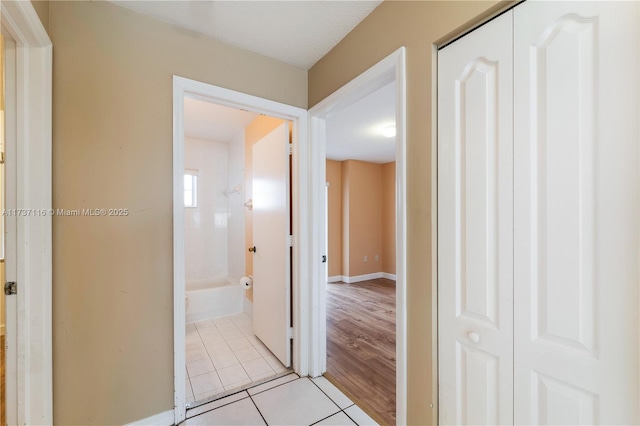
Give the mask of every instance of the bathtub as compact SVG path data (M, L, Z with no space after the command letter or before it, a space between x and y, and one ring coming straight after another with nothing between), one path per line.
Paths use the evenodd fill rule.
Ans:
M211 280L186 281L186 295L185 299L186 307L186 322L189 323L224 316L241 313L243 310L243 290L239 283L227 277L222 277Z

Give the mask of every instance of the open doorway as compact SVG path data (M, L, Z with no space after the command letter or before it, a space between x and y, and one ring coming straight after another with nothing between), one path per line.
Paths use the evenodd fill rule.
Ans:
M280 328L290 327L290 316L285 312L280 316L287 322L285 326L268 322L276 314L264 315L263 310L284 311L290 304L290 297L268 286L284 283L290 276L290 250L266 247L282 233L282 242L290 234L289 187L289 121L187 97L184 101L184 184L186 344L186 402L190 407L290 371L290 342L279 344ZM257 265L259 314L267 317L254 324L254 261L279 265L274 276L265 277L264 265ZM260 210L261 200L284 206L279 213L271 216L270 221L282 220L284 229L261 225L264 215ZM279 180L270 194L259 188L254 197L253 188L263 180L264 165L268 165ZM265 227L275 234L266 240L260 233ZM266 297L273 296L285 309L274 306ZM281 361L274 353L280 352Z
M372 416L384 424L395 424L396 352L396 169L395 82L391 82L326 119L326 174L328 186L328 246L327 311L327 368L325 376L344 391Z
M306 111L298 108L174 76L174 326L175 366L175 424L185 419L187 406L197 405L287 372L289 368L302 375L308 373L303 330L305 318L299 314L301 279L306 272L299 267L303 245L292 246L292 240L307 242L305 229L301 225L301 205L306 205L303 174L306 145Z
M312 336L311 371L312 376L324 374L353 399L360 403L371 416L383 423L406 424L406 386L407 382L406 359L406 210L405 206L406 176L405 58L404 48L400 48L319 103L310 110L310 129L313 164L312 176L313 202L318 206L314 211L319 219L314 222L316 239L312 248L319 256L342 249L342 254L329 256L328 263L332 257L335 264L313 269L312 298L319 308L311 323ZM332 123L344 113L359 106L364 120L372 114L368 107L372 97L383 95L386 88L390 115L360 130L360 135L351 134L350 139L359 138L364 142L361 151L373 152L371 133L392 132L394 123L396 134L388 149L395 154L395 165L392 157L344 161L339 151L347 144L338 144L337 152L331 153ZM331 232L327 207L331 205L330 197L342 200L342 204L334 215L350 221L352 200L356 212L362 203L355 196L377 194L377 206L382 206L383 174L396 177L385 183L395 189L391 202L383 202L395 215L394 226L395 236L387 234L386 238L393 241L386 257L387 262L395 263L395 273L385 271L382 264L385 257L382 251L382 211L366 211L353 219L357 229L371 218L376 231L366 234L364 248L351 247L350 234L344 232L344 222L339 237L327 237ZM364 323L371 322L372 318L357 317L344 306L347 298L364 314L363 306L378 304L370 313L386 316L386 334L376 329L375 334L383 340L374 343L369 331L355 330ZM352 339L341 343L357 352L367 346L381 353L371 355L351 366L343 367L343 384L330 369L336 365L331 358L345 357L347 365L355 361L348 350L336 355L331 354L332 346L337 349L341 344L333 341L332 333L339 339ZM353 383L354 372L377 357L387 360L386 379L375 385L376 374L363 372L360 385ZM327 177L335 172L339 169L341 194L330 194L332 183L326 188ZM377 386L384 403L370 402L373 386ZM354 169L356 181L360 178L363 188L351 190L350 182ZM383 296L384 301L373 302L371 295L377 293ZM355 116L344 119L346 128L356 120ZM349 290L348 296L331 293L340 289ZM328 162L332 156L343 161L339 164ZM354 324L353 331L339 330ZM370 280L371 289L362 289ZM340 281L345 284L332 284L331 281Z

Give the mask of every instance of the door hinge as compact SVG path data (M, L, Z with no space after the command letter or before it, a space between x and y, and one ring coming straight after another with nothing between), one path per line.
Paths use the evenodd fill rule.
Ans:
M294 334L293 329L293 327L289 327L287 332L288 338L289 339L293 339Z
M5 295L16 295L17 293L17 283L15 282L6 282L4 287L4 291Z
M0 164L4 164L5 162L5 154L4 152L0 152Z
M290 144L288 144L288 154L291 155L292 155L293 151L293 146L290 142Z
M293 235L289 235L288 238L288 245L289 247L293 247Z

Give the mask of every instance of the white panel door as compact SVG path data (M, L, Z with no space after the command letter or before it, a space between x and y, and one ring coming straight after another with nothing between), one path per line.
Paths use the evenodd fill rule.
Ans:
M515 243L515 330L514 349L515 423L522 424L638 424L639 392L638 348L639 218L639 100L640 2L527 2L514 9L514 25Z
M513 267L512 246L513 193L512 182L513 153L512 116L512 15L511 11L440 51L438 57L438 266L439 416L441 424L508 424L513 422L512 378L513 348Z
M291 316L290 283L291 278L289 237L290 233L289 166L289 134L288 123L284 123L253 145L253 155L253 241L255 248L253 259L254 268L253 277L253 328L255 334L287 368L291 365L289 332Z

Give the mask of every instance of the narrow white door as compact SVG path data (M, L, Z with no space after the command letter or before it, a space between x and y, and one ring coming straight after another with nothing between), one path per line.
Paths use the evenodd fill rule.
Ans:
M291 365L289 332L291 317L290 281L291 277L289 237L290 233L289 166L289 124L284 123L253 145L253 240L254 246L253 325L254 333L287 368Z
M512 376L513 350L513 310L512 229L513 207L512 168L512 11L507 13L440 51L438 55L438 285L439 413L441 424L508 424L513 422Z
M515 174L515 353L514 357L515 423L523 424L639 424L638 309L640 211L639 206L639 102L640 2L525 2L514 10Z

